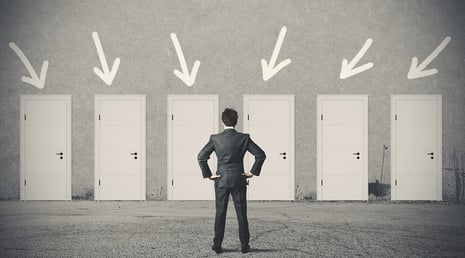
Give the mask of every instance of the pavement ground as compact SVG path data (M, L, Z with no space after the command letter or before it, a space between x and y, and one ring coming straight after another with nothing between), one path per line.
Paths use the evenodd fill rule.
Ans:
M207 257L356 257L465 257L465 205L445 202L420 203L368 202L248 202L248 210L251 239L251 253L241 255L237 222L233 202L229 203L228 216L222 254L217 255L211 249L214 219L214 201L149 201L145 202L43 201L0 201L0 257Z

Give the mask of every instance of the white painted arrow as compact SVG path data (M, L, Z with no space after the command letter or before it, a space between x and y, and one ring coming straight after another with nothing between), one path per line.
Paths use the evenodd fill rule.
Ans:
M30 77L23 76L21 79L24 82L32 85L40 89L43 89L45 84L45 80L48 67L49 64L47 60L43 61L42 68L41 67L40 78L35 71L27 58L24 54L15 43L11 42L10 41L9 46L18 56L23 63L28 71L30 75Z
M433 52L418 66L417 67L418 62L418 58L413 56L412 60L409 72L408 71L407 78L410 79L414 79L429 76L437 73L439 71L436 69L423 70L427 67L426 66L430 64L439 54L448 44L451 40L451 36L447 36Z
M286 33L287 30L285 26L283 26L280 31L278 38L273 51L269 64L268 65L266 59L261 59L261 63L263 76L263 81L267 81L282 69L291 63L291 59L286 59L281 62L277 65L275 66L276 61L285 37Z
M200 61L196 60L193 65L191 73L189 75L189 72L185 58L182 49L175 33L171 33L170 35L177 54L181 67L182 72L176 69L173 70L174 74L180 79L189 87L193 86L195 82L196 75L198 71L200 65Z
M100 41L99 36L97 32L93 32L92 35L102 67L102 70L96 67L93 68L93 70L106 84L110 86L117 72L120 62L120 58L115 58L111 71L109 69L107 61L105 55L103 51L102 45Z
M357 54L351 61L350 64L347 59L343 59L340 74L340 79L345 79L352 76L372 68L375 65L371 62L367 63L356 68L354 68L356 64L357 64L367 51L373 42L371 38L368 38L363 46Z

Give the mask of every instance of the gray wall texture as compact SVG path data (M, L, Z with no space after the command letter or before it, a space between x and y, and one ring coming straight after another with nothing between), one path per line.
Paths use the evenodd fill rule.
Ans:
M380 178L383 144L390 145L390 94L443 94L443 167L451 167L451 150L464 148L465 141L465 1L404 0L388 1L383 0L257 1L219 1L215 0L193 1L60 1L56 0L20 1L5 0L0 2L0 199L19 199L20 125L20 94L72 94L72 194L74 198L93 198L93 177L94 167L93 136L94 94L147 94L147 199L166 199L167 165L167 129L166 118L168 94L220 94L220 108L233 107L242 113L242 94L295 94L296 111L296 199L316 199L316 94L369 94L369 183ZM435 75L412 80L406 79L412 58L416 55L421 63L447 35L452 37L451 42L427 68L436 68L440 71ZM287 27L287 33L277 63L289 57L293 62L268 81L263 81L260 60L269 60L282 25ZM107 86L93 71L94 66L101 67L92 36L93 31L98 31L107 60L111 65L117 56L122 60L112 86ZM44 88L40 90L20 80L29 74L20 59L9 47L9 41L17 44L28 58L35 70L39 71L44 59L50 62ZM194 87L187 87L172 72L181 68L169 34L176 33L190 69L196 59L201 63ZM373 43L359 63L374 62L374 68L344 80L339 79L342 58L352 60L368 38L373 38ZM443 171L443 197L447 199L455 196L455 177L451 171ZM383 182L390 182L390 157L388 148Z

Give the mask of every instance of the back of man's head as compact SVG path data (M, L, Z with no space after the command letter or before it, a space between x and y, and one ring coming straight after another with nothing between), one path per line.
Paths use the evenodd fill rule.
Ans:
M222 116L222 120L226 127L227 126L233 126L233 127L237 124L238 114L234 109L230 108L227 108L223 111Z

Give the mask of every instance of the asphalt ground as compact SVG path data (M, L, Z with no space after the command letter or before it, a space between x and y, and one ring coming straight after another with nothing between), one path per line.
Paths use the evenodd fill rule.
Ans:
M248 210L251 239L251 253L241 254L237 223L233 203L229 204L228 216L222 254L218 255L211 250L214 218L214 203L210 201L172 201L116 202L72 201L65 202L43 201L1 201L0 206L0 257L7 257L218 257L382 257L465 257L465 205L443 202L423 203L361 202L248 202Z

